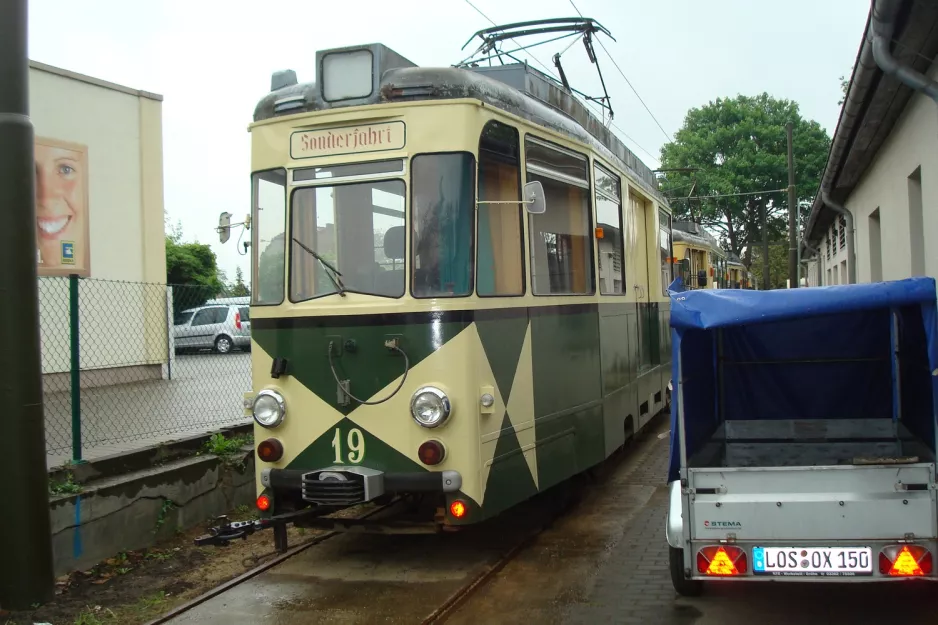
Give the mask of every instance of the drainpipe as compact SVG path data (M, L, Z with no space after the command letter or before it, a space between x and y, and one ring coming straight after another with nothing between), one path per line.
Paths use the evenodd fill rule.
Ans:
M855 232L854 221L852 213L845 207L833 201L826 190L822 190L822 199L826 205L836 212L844 216L847 224L847 247L849 284L856 284Z
M813 253L817 264L817 286L821 286L823 285L820 246L816 248L811 246L805 238L802 238L801 243L809 252ZM803 259L802 262L806 262Z
M895 25L894 19L902 0L873 0L872 23L873 38L872 47L873 57L876 63L884 73L894 76L905 85L917 91L921 91L938 103L938 83L908 66L900 63L890 52L890 45L893 37Z

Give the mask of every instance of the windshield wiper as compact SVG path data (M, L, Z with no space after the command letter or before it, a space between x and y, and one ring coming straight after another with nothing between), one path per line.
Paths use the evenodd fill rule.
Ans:
M335 286L337 291L340 296L345 297L345 288L341 279L342 274L328 261L315 251L304 244L294 237L293 241L316 259L328 270L326 274Z

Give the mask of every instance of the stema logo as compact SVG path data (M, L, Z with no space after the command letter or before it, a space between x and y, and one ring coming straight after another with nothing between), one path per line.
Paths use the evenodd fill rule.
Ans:
M742 529L742 524L738 521L722 521L724 520L716 521L704 520L703 523L704 527L708 529Z

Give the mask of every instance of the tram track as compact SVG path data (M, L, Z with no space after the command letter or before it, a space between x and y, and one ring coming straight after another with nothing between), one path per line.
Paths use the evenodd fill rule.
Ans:
M637 455L642 455L643 440L658 435L660 427L649 423L645 430L622 450L592 471L579 475L529 500L524 511L509 511L498 526L500 539L491 539L491 532L480 532L467 537L461 553L466 554L483 550L489 552L471 564L472 570L459 585L434 601L436 607L421 617L419 605L404 619L402 614L396 614L390 622L432 624L444 623L461 609L472 597L481 591L507 566L535 542L539 536L576 508L588 491L604 485L607 479ZM192 611L199 620L199 606L230 591L263 574L282 565L296 569L298 564L288 562L307 550L349 532L327 531L308 540L169 611L146 625L164 625ZM396 500L353 518L363 520L388 511L402 502ZM365 601L355 608L364 611L379 609L380 602ZM330 623L360 622L360 617L350 616L347 620L343 618L323 620ZM314 604L300 602L295 608L308 615ZM317 585L333 583L312 575L309 580L317 579ZM192 613L177 622L191 622ZM361 578L347 583L357 584L364 582ZM315 609L329 609L326 604ZM492 542L502 542L493 547Z
M176 607L157 618L148 622L144 625L162 625L168 622L219 595L288 560L312 547L344 533L339 531L328 531L311 538L275 557L258 565L230 580ZM398 499L354 518L358 520L364 520L390 509L399 503ZM265 557L260 555L258 559Z

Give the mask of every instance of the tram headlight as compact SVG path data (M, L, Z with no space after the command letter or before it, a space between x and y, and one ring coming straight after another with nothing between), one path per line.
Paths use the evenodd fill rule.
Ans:
M450 400L443 391L435 387L427 386L417 390L412 397L411 404L411 410L414 420L423 427L432 428L439 426L447 420L452 411Z
M282 421L285 415L285 405L283 397L275 391L269 390L262 390L257 395L254 400L252 408L252 413L255 420L258 424L266 428L272 428L278 426Z

